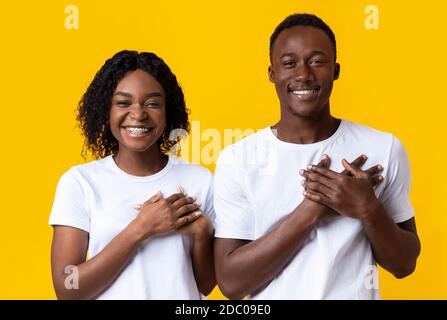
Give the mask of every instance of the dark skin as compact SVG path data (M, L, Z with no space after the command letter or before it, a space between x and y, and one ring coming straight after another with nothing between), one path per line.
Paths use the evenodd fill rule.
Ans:
M306 178L306 194L302 202L269 232L254 241L235 239L216 238L214 244L216 275L219 287L226 296L232 299L240 299L255 292L274 278L301 249L311 230L323 219L335 214L360 218L379 264L399 278L409 275L414 269L420 249L414 218L397 225L384 210L372 192L374 186L383 181L383 177L376 175L383 169L379 164L364 171L360 169L367 157L362 157L349 164L344 163L345 171L338 173L328 170L330 160L327 156L317 165L312 167L311 171L301 171ZM274 83L280 103L281 120L271 128L277 130L278 139L291 143L302 144L314 143L329 138L338 128L340 120L333 117L330 112L329 100L334 82L339 77L340 67L335 61L334 49L327 35L319 28L298 26L287 29L280 33L272 49L271 64L268 71L270 81ZM321 190L323 175L328 175L329 171L338 178L333 187L337 186L339 191L331 203L316 197L317 190ZM319 194L329 196L329 191L325 189Z
M149 238L171 233L178 233L193 236L192 258L194 275L199 289L204 295L209 295L216 283L214 272L213 249L213 230L212 223L200 210L200 205L180 187L179 192L165 197L161 192L151 197L137 208L139 215L123 230L98 254L86 262L89 234L83 230L66 226L55 226L52 245L52 272L54 288L59 299L92 299L113 283L135 254L141 242ZM112 133L119 143L119 150L114 159L120 168L130 174L138 176L151 175L161 170L167 164L167 157L161 153L156 142L165 128L166 119L164 90L155 78L141 69L128 73L118 84L113 96L109 120ZM77 266L79 275L79 290L66 290L64 283L67 276L64 272L67 265ZM150 128L147 134L136 135L127 129L129 127Z

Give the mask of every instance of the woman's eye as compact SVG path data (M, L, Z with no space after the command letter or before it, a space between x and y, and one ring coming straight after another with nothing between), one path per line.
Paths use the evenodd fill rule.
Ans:
M119 101L118 100L117 105L121 107L126 107L130 105L130 103L126 101Z
M143 106L150 108L156 108L160 107L160 103L156 102L149 102L147 103Z

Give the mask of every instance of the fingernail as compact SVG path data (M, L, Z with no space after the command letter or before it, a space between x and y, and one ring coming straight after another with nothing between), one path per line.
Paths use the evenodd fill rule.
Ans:
M182 186L179 186L179 189L180 193L185 194L185 192Z
M304 171L302 168L299 172L299 174L303 176L304 175Z
M383 167L380 165L377 166L378 170L383 170Z
M367 159L367 156L366 155L362 155L362 156L363 159Z
M200 213L202 212L198 211L194 213L195 218L196 217L202 214Z
M308 170L312 170L313 165L312 167L312 165L308 165L307 168Z
M383 177L381 176L378 177L379 180L383 180Z
M303 179L301 182L302 187L303 186L305 186L305 181Z
M327 159L328 155L327 157L327 154L324 154L323 157L323 159Z
M305 192L304 190L303 195L306 196L307 194L306 190Z

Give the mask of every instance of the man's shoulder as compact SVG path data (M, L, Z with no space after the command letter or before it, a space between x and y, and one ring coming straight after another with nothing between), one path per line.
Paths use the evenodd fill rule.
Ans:
M254 133L243 138L232 144L225 146L221 152L218 158L233 158L237 159L245 156L249 153L255 152L257 148L263 145L267 138L268 134L267 130L270 130L270 126L259 130Z
M382 131L372 127L358 123L346 120L344 120L344 134L352 136L352 138L357 140L362 143L392 143L394 136L393 134L385 131Z

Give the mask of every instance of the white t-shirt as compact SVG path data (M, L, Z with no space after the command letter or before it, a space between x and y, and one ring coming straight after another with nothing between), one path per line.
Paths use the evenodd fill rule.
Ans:
M88 259L96 255L138 215L132 206L145 202L160 190L165 198L177 192L180 184L189 196L196 197L197 201L202 204L202 209L213 222L215 214L213 208L213 177L210 171L198 165L188 163L178 158L170 156L167 165L160 171L153 175L144 177L129 175L118 167L110 155L106 158L73 167L62 176L58 184L49 224L70 226L84 230L89 233ZM142 242L135 256L109 288L100 294L96 299L199 299L203 296L199 293L193 273L192 260L192 237L170 232L166 235L150 238Z
M268 232L303 200L303 188L300 183L304 179L299 174L299 169L306 169L308 164L318 164L324 154L328 154L331 159L330 169L339 172L344 170L341 162L344 157L350 162L362 154L369 156L362 169L378 164L384 167L382 174L384 180L375 190L375 194L396 223L410 219L414 214L409 198L410 182L410 168L407 154L400 141L391 134L377 131L368 127L343 120L334 134L326 140L311 144L294 144L281 141L275 136L270 126L226 148L221 152L216 167L214 185L214 207L216 212L215 237L254 240L259 238ZM310 234L303 247L283 270L261 290L253 295L251 299L379 299L378 283L370 280L376 280L375 263L370 243L359 220L341 216L337 216L318 225Z

